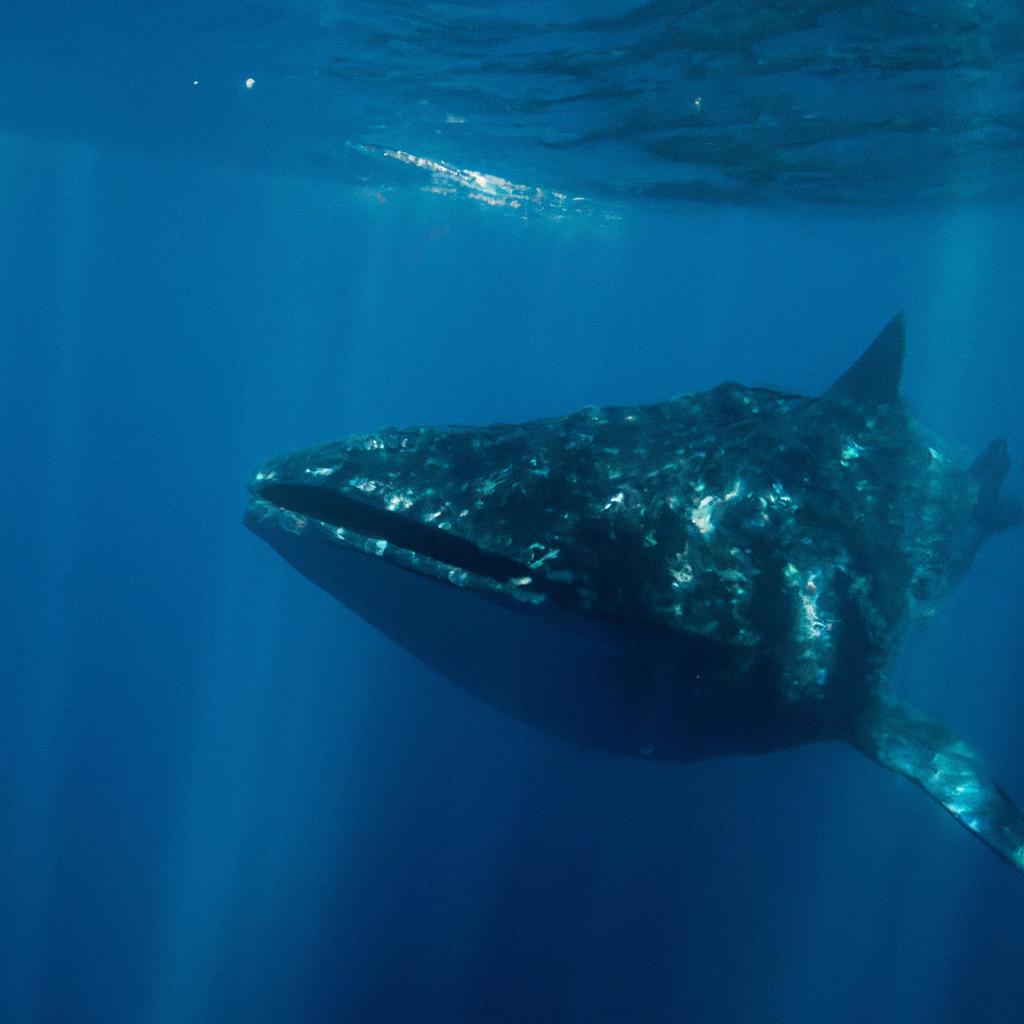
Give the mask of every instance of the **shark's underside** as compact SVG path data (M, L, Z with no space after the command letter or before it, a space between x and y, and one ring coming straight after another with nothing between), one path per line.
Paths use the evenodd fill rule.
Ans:
M757 753L820 740L844 740L918 784L998 853L1024 872L1024 818L968 748L937 723L886 693L883 672L905 631L957 582L986 536L1019 520L1019 507L999 492L1009 466L1004 442L994 441L968 471L960 470L913 421L897 395L905 343L900 315L823 397L809 398L733 384L649 406L586 409L562 418L488 427L390 429L283 456L265 465L254 478L246 522L307 576L452 680L520 719L575 741L619 753L683 760L733 753Z

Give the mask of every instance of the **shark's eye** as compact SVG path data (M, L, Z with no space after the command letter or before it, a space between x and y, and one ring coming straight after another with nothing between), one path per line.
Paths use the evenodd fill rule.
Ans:
M526 566L510 558L485 551L468 540L437 528L425 525L402 514L375 507L365 502L347 497L328 490L311 486L267 483L259 488L260 497L289 511L314 518L329 525L387 541L399 547L450 566L500 582L530 576L531 572Z

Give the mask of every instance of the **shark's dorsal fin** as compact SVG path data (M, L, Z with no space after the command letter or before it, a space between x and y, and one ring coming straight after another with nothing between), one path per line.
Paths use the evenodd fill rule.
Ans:
M836 398L865 404L880 405L898 401L905 350L905 318L901 311L895 315L855 363L835 381L825 394L826 398Z
M1024 871L1024 816L990 775L975 752L943 726L912 706L886 696L876 696L869 712L859 717L851 743L880 764L905 776L925 791L965 827L1019 871Z

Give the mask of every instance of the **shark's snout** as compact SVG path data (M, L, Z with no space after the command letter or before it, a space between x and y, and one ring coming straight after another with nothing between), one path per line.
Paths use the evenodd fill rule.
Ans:
M340 541L350 534L395 546L413 555L502 583L530 577L529 568L513 559L488 552L472 542L447 530L424 524L401 512L374 505L368 500L352 497L326 486L256 481L252 489L258 499L295 516L313 520L333 530Z

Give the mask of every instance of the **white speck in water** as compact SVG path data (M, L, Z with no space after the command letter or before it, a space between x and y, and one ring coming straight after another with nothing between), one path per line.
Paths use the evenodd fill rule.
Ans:
M247 90L251 90L255 84L255 78L250 77L245 80L245 86Z

